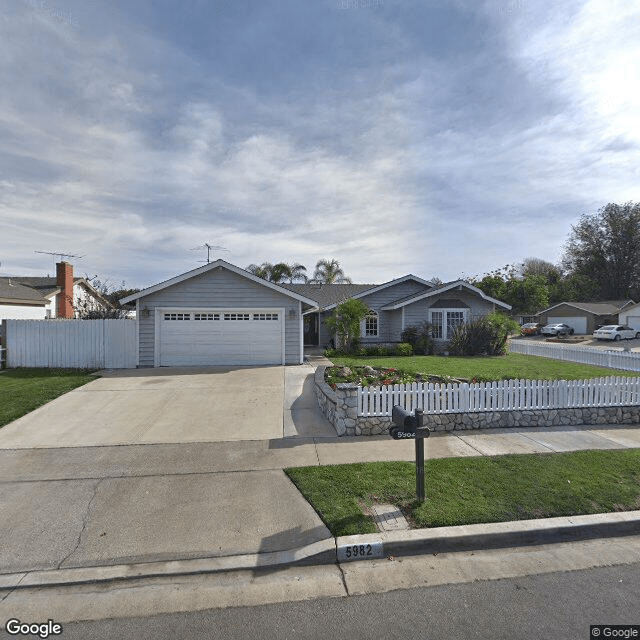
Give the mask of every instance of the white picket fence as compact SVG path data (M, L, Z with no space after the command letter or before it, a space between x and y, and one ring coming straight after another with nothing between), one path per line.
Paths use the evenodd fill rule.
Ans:
M136 323L131 320L106 319L102 320L4 320L4 340L6 367L103 368L136 368L138 360L136 342Z
M511 340L509 350L514 353L544 357L628 371L640 372L640 353L636 352L615 351L598 348L578 347L521 340Z
M423 383L400 384L391 386L358 388L357 407L359 416L391 416L393 406L398 405L411 412L418 408L429 414L475 412L593 407L631 406L640 404L640 378L607 377L596 379L567 381L563 380L548 381L538 380L508 380L486 383L443 384Z

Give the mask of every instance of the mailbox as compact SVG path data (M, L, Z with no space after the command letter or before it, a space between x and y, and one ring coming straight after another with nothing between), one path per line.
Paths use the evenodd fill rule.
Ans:
M393 424L388 431L393 439L419 439L429 437L431 431L426 427L422 426L421 410L417 409L415 415L397 405L392 407L392 420Z

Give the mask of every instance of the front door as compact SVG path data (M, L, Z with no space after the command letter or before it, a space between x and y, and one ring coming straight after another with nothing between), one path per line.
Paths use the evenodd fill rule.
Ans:
M319 346L319 341L318 328L319 314L317 312L304 315L304 346Z

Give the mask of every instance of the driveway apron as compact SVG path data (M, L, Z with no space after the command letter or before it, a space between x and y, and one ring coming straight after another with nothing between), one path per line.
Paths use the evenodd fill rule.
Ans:
M275 439L283 437L284 366L248 367L170 368L106 371L101 378L62 396L0 429L0 449L47 447L66 447L138 444L205 442Z

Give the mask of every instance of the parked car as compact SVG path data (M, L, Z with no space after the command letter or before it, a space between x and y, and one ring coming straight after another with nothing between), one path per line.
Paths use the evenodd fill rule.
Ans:
M640 332L628 326L620 325L606 325L597 329L593 334L594 337L599 340L610 340L619 341L622 339L629 339L640 338Z
M542 335L553 335L557 336L568 335L574 335L574 329L568 325L563 323L554 323L544 326L541 330Z
M535 323L531 322L532 323L526 323L521 326L521 335L540 335L543 325L539 323Z

